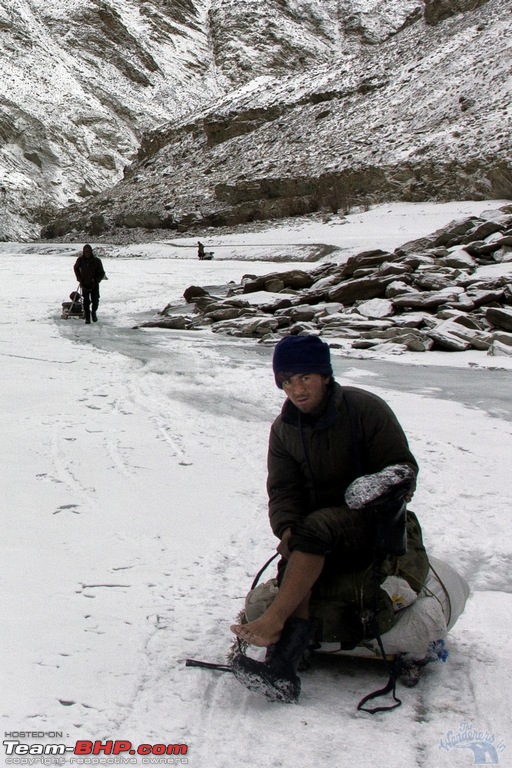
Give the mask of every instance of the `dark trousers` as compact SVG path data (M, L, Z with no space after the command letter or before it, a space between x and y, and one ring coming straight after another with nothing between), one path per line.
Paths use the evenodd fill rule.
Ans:
M99 290L99 286L94 286L93 288L89 289L82 287L82 292L84 308L85 319L90 321L90 314L91 308L94 313L98 310L100 294Z

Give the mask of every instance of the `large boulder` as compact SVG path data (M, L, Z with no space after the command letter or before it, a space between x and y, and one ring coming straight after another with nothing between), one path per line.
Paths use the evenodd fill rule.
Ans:
M425 0L424 18L427 24L431 25L435 25L456 14L474 10L488 2L488 0Z
M357 312L366 317L372 319L380 319L388 317L394 314L394 309L393 304L390 300L375 298L361 303L357 305Z
M353 276L356 271L360 269L373 269L378 266L393 259L393 255L388 252L379 249L375 249L370 251L365 251L349 258L342 272L342 277L345 278Z
M394 305L396 309L404 308L425 309L432 309L451 301L456 301L459 294L458 289L448 289L437 291L426 291L410 292L397 296L392 299Z
M485 318L493 325L506 331L512 331L512 309L492 307L486 309Z
M311 287L315 281L312 275L302 270L296 269L285 272L274 273L246 280L243 284L243 293L255 292L263 290L271 291L275 291L275 286L280 285L279 290L286 288L294 290L302 290Z
M358 279L346 280L331 288L327 292L328 300L338 302L348 306L359 300L366 300L380 297L384 297L387 286L396 280L394 276L382 277L378 277L373 276Z
M203 288L199 286L189 286L184 292L183 296L186 302L189 303L193 302L197 297L203 297L208 295L208 292Z
M512 346L503 343L497 340L494 340L488 351L488 355L499 356L505 356L512 357Z

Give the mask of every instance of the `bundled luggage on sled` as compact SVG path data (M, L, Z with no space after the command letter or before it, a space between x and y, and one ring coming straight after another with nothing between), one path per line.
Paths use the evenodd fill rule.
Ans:
M453 568L445 562L433 557L429 557L430 569L425 585L417 596L403 579L396 579L396 584L390 577L389 584L383 583L380 588L391 589L391 597L399 616L398 620L391 629L381 635L388 655L407 654L415 658L424 658L437 642L444 639L463 611L469 595L469 586L463 577ZM245 606L245 621L253 621L265 612L277 592L277 582L274 578L253 588L247 596ZM336 642L322 642L317 650L322 653L337 654L364 657L379 657L380 651L377 641L373 638L363 641L353 649L344 649Z
M64 319L74 318L83 319L84 317L83 299L79 289L70 293L69 297L70 301L62 302L62 309L61 318Z

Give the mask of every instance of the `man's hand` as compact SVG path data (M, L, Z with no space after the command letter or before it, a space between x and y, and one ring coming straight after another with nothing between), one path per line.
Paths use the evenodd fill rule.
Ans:
M288 547L288 542L292 534L292 529L288 528L283 532L280 543L277 547L277 551L285 560L289 559L291 553Z

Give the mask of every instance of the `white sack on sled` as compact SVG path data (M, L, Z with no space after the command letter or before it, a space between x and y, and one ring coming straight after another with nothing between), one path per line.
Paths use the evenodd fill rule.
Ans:
M406 653L421 659L427 654L431 643L446 637L447 631L451 629L463 611L469 595L469 585L450 565L436 558L429 557L431 567L425 585L412 605L400 611L398 620L392 628L381 636L386 654ZM364 643L363 647L373 649L379 654L379 647L376 639Z

